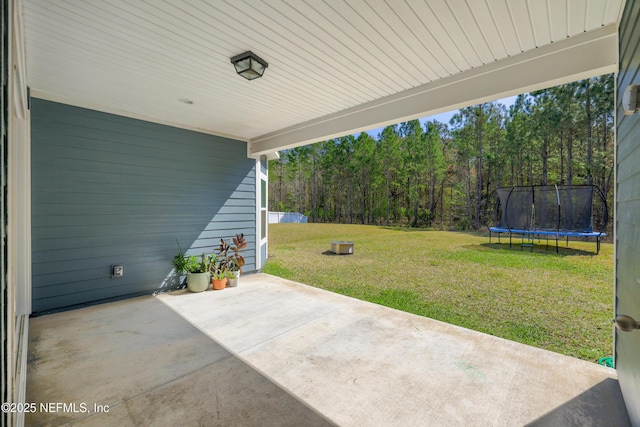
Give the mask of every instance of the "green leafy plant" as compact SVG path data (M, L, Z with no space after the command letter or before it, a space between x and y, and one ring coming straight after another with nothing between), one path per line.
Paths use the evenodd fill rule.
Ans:
M216 272L212 272L212 279L216 280L220 280L226 278L227 276L227 272L225 271L218 271Z
M186 266L183 271L187 273L200 273L209 272L211 264L215 258L211 255L206 255L204 252L199 259L195 256L191 255L187 257L185 255L186 262Z
M211 259L209 266L209 271L211 272L212 278L217 279L222 278L225 271L225 267L224 260L220 256L220 254L216 255L217 254L212 254Z
M215 263L217 257L213 254L208 256L204 251L199 260L196 256L192 255L187 256L182 250L178 242L179 252L174 257L172 261L172 265L176 273L180 274L189 273L199 273L211 271L211 266Z
M181 274L187 272L188 268L188 259L185 255L185 254L180 251L179 253L175 255L172 261L172 265L174 269L177 274Z

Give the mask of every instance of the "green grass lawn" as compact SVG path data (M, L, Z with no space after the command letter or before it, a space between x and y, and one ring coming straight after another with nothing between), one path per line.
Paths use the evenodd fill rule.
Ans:
M530 252L528 247L521 251L517 244L509 250L508 239L502 238L502 244L488 243L488 234L415 230L411 229L353 225L315 224L271 224L269 230L269 257L264 272L342 294L424 316L590 361L611 355L613 343L613 248L611 244L602 244L600 255L595 255L595 242L569 242L569 249L561 242L560 254L555 253L555 242L551 242L548 252L544 240ZM350 240L355 242L355 255L338 256L326 254L332 240Z

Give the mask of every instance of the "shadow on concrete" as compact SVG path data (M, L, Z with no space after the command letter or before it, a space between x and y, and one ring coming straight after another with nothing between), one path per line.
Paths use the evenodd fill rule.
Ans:
M538 427L557 426L570 427L607 426L626 427L631 425L618 381L613 379L606 379L550 412L528 424L527 427Z
M217 343L160 301L153 297L142 297L33 318L30 323L27 386L27 402L36 402L36 412L26 414L26 426L55 426L71 424L78 426L133 425L292 426L333 426L329 421ZM47 412L39 405L52 403L65 404Z

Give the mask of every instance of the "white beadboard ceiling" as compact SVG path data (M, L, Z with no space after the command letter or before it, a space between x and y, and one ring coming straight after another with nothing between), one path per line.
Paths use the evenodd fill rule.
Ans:
M259 154L454 108L584 76L613 71L617 63L617 24L625 0L181 0L24 0L28 82L35 97L201 130L250 142L249 154ZM249 82L236 74L229 58L250 49L270 64L263 77ZM190 99L192 106L178 100Z

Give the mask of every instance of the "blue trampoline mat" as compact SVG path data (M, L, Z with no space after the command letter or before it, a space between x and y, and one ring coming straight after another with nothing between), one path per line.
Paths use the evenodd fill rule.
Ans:
M571 237L606 237L606 233L602 232L581 232L573 231L551 230L522 229L513 229L497 227L489 227L489 232L501 233L522 234L537 235Z

